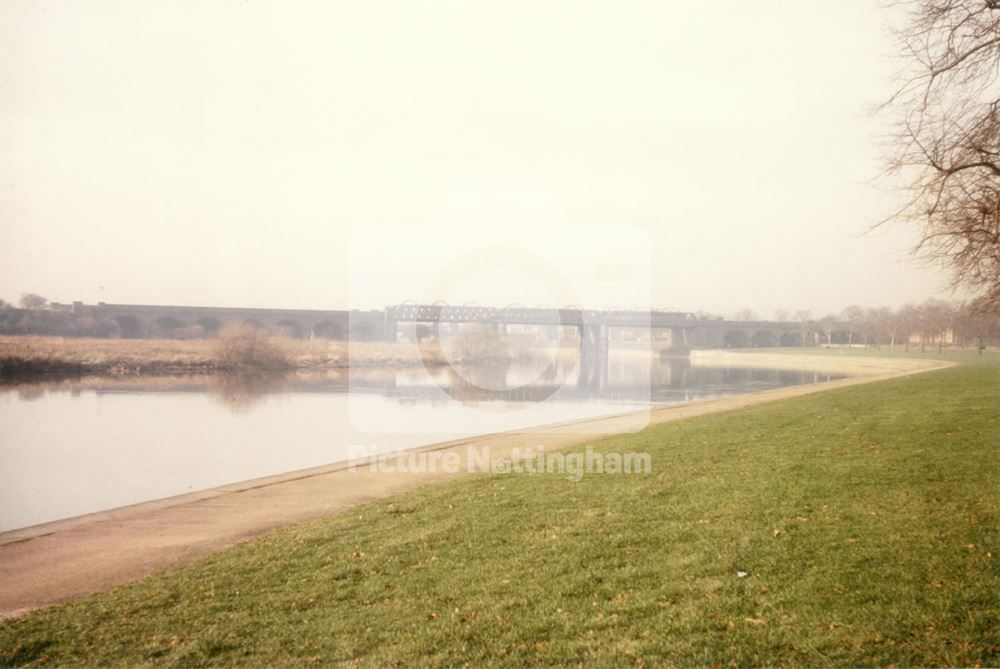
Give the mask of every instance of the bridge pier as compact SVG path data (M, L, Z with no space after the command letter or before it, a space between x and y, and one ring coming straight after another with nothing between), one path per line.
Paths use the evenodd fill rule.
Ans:
M671 340L670 350L675 352L688 351L691 347L688 337L688 328L680 327L673 327L675 328L670 328Z
M608 336L608 329L605 325L598 323L586 323L579 326L580 338L580 354L581 358L607 360L609 347Z
M607 383L609 348L608 327L601 323L589 323L585 322L579 326L580 340L580 371L578 379L578 386L585 386L598 390L604 388Z
M604 389L608 384L608 328L598 323L590 324L584 324L579 326L580 334L580 366L576 384L578 388L586 388L598 392Z

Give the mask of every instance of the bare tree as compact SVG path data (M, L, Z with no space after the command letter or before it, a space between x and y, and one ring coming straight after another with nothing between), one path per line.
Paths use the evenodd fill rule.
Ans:
M838 321L837 317L833 315L827 315L820 320L820 325L826 337L826 342L827 346L833 344L833 329Z
M920 315L918 307L911 304L906 304L897 311L895 317L899 336L903 339L905 351L909 351L910 340L913 333L919 331L920 323Z
M806 338L812 325L810 321L811 317L811 312L808 310L797 310L793 316L794 320L799 323L800 344L801 348L806 346Z
M988 340L1000 336L1000 314L985 313L976 310L967 305L962 305L956 316L956 328L964 339L972 339L975 343L978 352L981 356Z
M789 315L789 310L781 308L774 310L773 315L773 320L780 322L784 322L788 321Z
M903 0L898 4L906 10L906 24L896 32L907 65L899 73L900 85L884 106L899 114L886 171L901 178L907 190L906 204L888 220L901 219L920 224L922 233L915 252L924 258L944 264L952 271L953 287L965 286L978 293L976 308L1000 313L1000 90L1000 0Z
M39 295L31 293L24 293L20 298L19 303L22 308L29 309L45 309L48 305L48 300L45 298Z
M894 349L899 340L908 337L907 327L904 318L901 314L903 309L895 310L889 307L885 307L879 310L880 314L880 325L885 336L888 340L890 349Z
M855 333L860 333L864 326L864 310L859 305L851 305L844 309L841 317L848 325L848 346L853 346Z
M943 350L943 345L946 334L951 327L953 311L949 304L940 300L928 299L916 309L919 316L919 330L921 337L921 352L925 351L927 342L937 343L939 352Z
M733 317L733 320L740 321L753 321L757 320L757 316L755 312L748 308L744 308L736 312Z
M956 311L952 304L942 301L933 301L933 305L929 312L929 316L938 347L938 352L942 352L944 343L948 336L952 332Z
M889 340L891 348L894 344L895 337L894 332L894 316L891 307L879 307L867 311L866 320L870 323L873 337L876 348L881 348L882 341Z

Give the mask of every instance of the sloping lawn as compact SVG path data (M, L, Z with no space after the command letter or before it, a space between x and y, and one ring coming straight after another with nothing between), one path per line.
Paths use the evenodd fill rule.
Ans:
M653 427L639 434L605 438L595 444L602 451L649 451L654 472L641 475L590 475L575 483L557 475L481 475L425 489L303 526L292 527L139 583L0 625L0 663L10 665L301 665L342 663L361 666L718 665L902 665L997 666L1000 657L1000 355L964 356L960 367L849 388Z

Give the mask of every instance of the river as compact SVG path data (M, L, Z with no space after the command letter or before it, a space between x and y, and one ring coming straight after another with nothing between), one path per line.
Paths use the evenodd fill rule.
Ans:
M605 369L585 371L573 359L541 367L526 363L468 368L371 369L273 376L204 376L99 378L25 382L0 386L0 532L252 479L345 461L360 448L383 453L474 435L641 410L652 406L678 404L832 379L839 376L813 371L698 366L687 359L614 354Z

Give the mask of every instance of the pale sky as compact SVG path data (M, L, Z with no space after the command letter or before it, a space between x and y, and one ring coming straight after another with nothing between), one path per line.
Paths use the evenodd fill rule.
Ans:
M263 2L3 1L0 8L0 297L11 301L27 290L61 301L311 308L378 307L408 299L469 299L484 304L549 302L525 280L500 276L457 288L440 285L458 245L466 256L497 245L549 262L585 306L632 306L636 303L727 313L747 306L767 316L776 308L811 309L817 316L854 303L875 307L942 296L943 276L907 260L915 235L905 228L862 234L899 202L899 194L874 184L886 120L867 113L888 94L895 65L885 10L871 0L827 2ZM620 299L592 290L584 274L606 274L605 254L628 254L631 247L641 268L630 277L647 285Z

